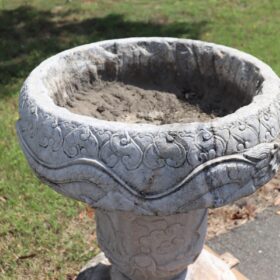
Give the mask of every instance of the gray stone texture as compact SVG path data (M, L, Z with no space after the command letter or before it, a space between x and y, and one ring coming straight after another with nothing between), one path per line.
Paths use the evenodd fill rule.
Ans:
M133 38L127 39L106 41L78 47L61 53L46 60L37 67L26 80L20 94L20 118L17 124L17 130L22 147L30 164L39 177L60 193L85 202L96 208L134 212L145 215L165 215L210 207L218 207L252 193L271 178L278 166L279 145L274 143L279 132L280 106L280 97L279 78L268 66L255 58L237 50L205 42L167 38ZM77 91L88 91L93 83L103 79L114 80L135 84L139 82L162 84L165 88L172 84L202 94L210 104L218 100L226 107L238 109L235 113L207 122L159 125L145 124L132 124L106 121L72 113L61 106Z
M214 44L191 40L168 38L131 38L99 42L82 46L60 53L48 59L35 68L26 80L20 93L19 108L20 118L17 123L17 132L22 148L31 167L40 179L62 194L84 202L97 209L97 219L98 237L101 247L114 266L132 280L168 280L183 272L199 253L202 248L205 230L205 215L207 208L221 206L252 193L272 178L279 166L279 145L276 140L280 129L280 80L271 68L256 58L234 49ZM195 94L211 107L222 106L225 111L224 116L207 122L177 123L161 125L128 123L108 121L73 113L63 107L78 92L86 92L92 89L92 84L102 81L115 81L135 85L144 84L147 88L160 87L166 91L175 87L180 91Z
M96 211L97 232L97 239L101 249L113 265L123 274L134 280L154 279L163 280L176 279L175 276L181 274L198 257L203 247L207 226L207 209L200 209L181 214L166 216L144 216L131 213L117 211L111 212L99 210Z
M199 256L195 263L189 266L187 276L185 271L178 275L170 280L237 280L236 276L235 276L226 263L225 263L215 256L204 249ZM102 252L98 255L88 263L78 275L76 280L129 280L128 278L121 274L117 271L113 269L109 261Z

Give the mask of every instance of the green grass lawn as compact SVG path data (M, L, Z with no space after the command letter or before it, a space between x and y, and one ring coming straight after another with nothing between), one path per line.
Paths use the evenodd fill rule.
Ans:
M95 240L94 223L84 205L61 196L39 182L31 172L20 150L15 133L15 123L17 119L17 102L20 86L30 71L40 62L55 53L78 45L105 39L138 36L163 36L199 39L223 44L247 51L268 63L280 75L280 0L196 0L168 1L128 0L124 1L112 0L95 1L91 0L73 0L69 3L63 0L25 0L0 0L0 279L72 279L83 264L98 252Z

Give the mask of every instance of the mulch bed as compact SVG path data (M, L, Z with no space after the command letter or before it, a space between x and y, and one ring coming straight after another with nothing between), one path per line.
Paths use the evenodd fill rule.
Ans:
M278 172L274 178L255 193L247 197L241 199L232 204L220 208L214 209L209 209L209 214L207 240L209 240L212 238L244 224L249 221L254 220L258 214L270 206L277 206L279 209L275 212L280 215L280 172Z

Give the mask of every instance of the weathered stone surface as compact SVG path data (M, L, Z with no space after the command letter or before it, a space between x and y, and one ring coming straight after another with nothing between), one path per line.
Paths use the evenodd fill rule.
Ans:
M117 211L111 212L96 209L97 237L100 247L110 261L121 272L130 279L135 280L169 280L174 278L187 268L198 256L202 250L207 228L207 209L200 209L186 213L167 216L143 216L130 213Z
M168 38L131 38L94 43L65 51L44 61L29 76L22 87L19 103L20 118L17 124L17 131L22 148L31 166L40 179L62 194L87 203L97 209L97 230L100 246L113 265L110 271L107 261L92 267L80 275L81 279L109 280L110 273L113 280L192 280L198 272L204 280L208 280L208 274L199 269L192 274L196 266L186 275L187 266L195 260L202 248L206 229L206 212L208 207L218 207L252 193L272 178L280 164L280 147L277 140L280 129L280 82L278 77L266 64L247 54L227 47L198 41ZM196 99L203 99L203 103L221 111L223 117L204 122L174 123L161 125L107 121L71 112L65 107L77 93L82 94L93 90L93 85L113 81L168 92L175 89L191 103ZM213 272L214 279L229 280L235 279L218 271L219 277ZM202 264L209 268L212 264L212 258L204 254Z
M195 263L189 266L187 275L183 275L171 280L238 280L226 264L217 257L210 253L204 249L199 256ZM110 277L110 273L111 267L110 263L103 253L101 253L91 261L88 264L78 275L77 280L130 280L124 276L121 276L124 278L118 278ZM103 270L99 269L102 267Z
M213 44L190 40L166 38L136 38L100 42L75 48L59 54L45 61L33 71L25 82L20 95L20 119L16 125L21 144L30 164L39 177L59 192L87 203L96 208L127 211L145 215L167 215L187 212L193 209L221 206L253 192L273 176L279 164L279 145L274 142L279 132L280 106L280 97L279 78L267 65L253 57L237 50ZM92 84L101 80L117 80L127 83L136 84L140 81L145 81L149 87L153 82L163 86L174 85L181 89L199 94L211 104L221 103L228 109L236 112L209 122L159 125L145 124L131 124L106 121L75 114L62 107L76 92L87 91Z

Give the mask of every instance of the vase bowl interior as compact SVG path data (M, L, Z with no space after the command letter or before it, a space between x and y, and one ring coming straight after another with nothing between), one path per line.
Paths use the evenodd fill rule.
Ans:
M208 45L176 41L140 41L133 42L106 43L101 46L86 49L82 52L76 53L61 58L62 63L55 66L46 76L45 83L55 104L77 114L85 115L104 120L138 123L153 123L158 124L175 123L202 122L233 113L240 108L249 104L258 93L263 81L258 68L250 62L222 49L210 47Z

